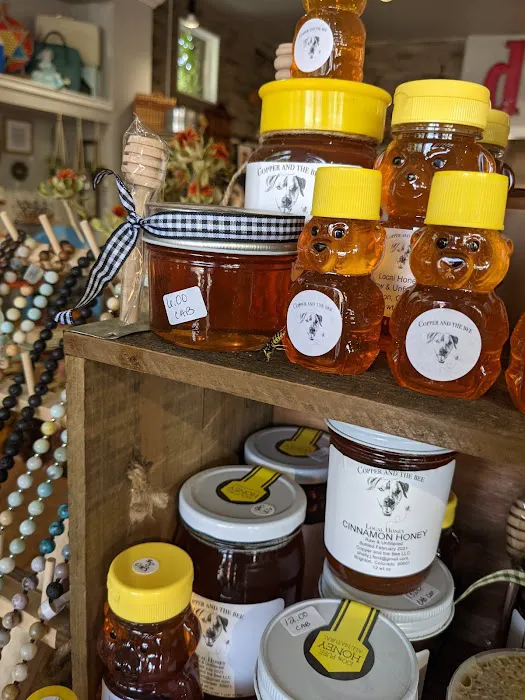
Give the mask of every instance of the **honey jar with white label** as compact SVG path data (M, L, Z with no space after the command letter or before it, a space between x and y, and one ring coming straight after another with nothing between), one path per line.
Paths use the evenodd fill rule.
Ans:
M509 335L509 323L504 302L493 292L508 272L513 243L502 234L508 190L508 178L502 175L464 172L443 172L434 177L425 226L412 235L410 264L417 283L404 293L394 311L390 325L392 344L388 357L393 375L399 384L419 392L445 397L476 399L488 391L501 373L501 351Z
M384 228L378 223L380 215L381 175L375 170L335 167L318 169L314 194L313 215L301 235L298 245L298 268L303 270L291 289L287 315L287 327L284 345L289 360L306 368L327 373L346 375L362 373L370 367L379 353L379 341L384 310L383 294L370 275L381 259L385 234Z
M304 223L303 217L274 215L220 207L186 207L179 205L151 205L150 212L169 210L171 226L170 238L149 234L144 236L149 262L150 327L154 333L169 342L188 348L234 352L260 349L285 325L287 295L291 285L292 266L296 258L297 240Z

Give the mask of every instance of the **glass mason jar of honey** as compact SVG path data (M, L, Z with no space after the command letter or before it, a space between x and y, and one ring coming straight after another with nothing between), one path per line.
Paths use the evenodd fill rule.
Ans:
M149 262L150 326L153 332L167 341L183 347L216 351L234 352L261 349L285 324L287 298L291 283L291 270L296 257L296 242L304 223L302 218L249 213L243 210L202 207L194 210L189 237L163 238L149 234L143 235ZM189 211L182 206L161 204L151 207L150 211L168 210L183 227Z
M128 548L114 559L108 572L108 603L106 607L104 624L98 640L98 653L104 667L101 700L148 700L153 697L165 700L202 700L202 692L199 684L196 651L200 635L198 622L190 607L193 577L193 567L190 557L180 549L167 543L147 543Z
M362 81L365 54L366 30L360 18L366 8L367 0L302 0L307 14L297 24L293 47L293 63L291 71L292 78L324 77L352 81Z
M284 347L289 360L311 370L336 374L360 374L368 369L379 353L379 340L384 310L384 300L380 289L370 276L382 257L385 231L378 223L380 214L381 176L377 171L344 167L327 167L317 170L312 217L298 240L298 267L302 272L290 291Z
M307 499L306 519L302 529L305 548L305 566L303 588L303 597L309 597L316 594L317 583L324 559L324 527L326 507L326 493L328 473L329 437L327 433L313 428L293 426L275 426L255 432L246 440L244 448L244 458L246 463L255 466L265 466L280 472L296 481L304 491Z
M250 209L308 216L311 210L316 172L319 166L326 164L340 164L368 168L373 167L377 149L383 138L387 108L391 102L391 96L382 89L361 83L318 78L281 80L266 84L259 90L262 99L261 132L261 144L249 159L246 172L246 207Z
M454 398L475 399L483 395L495 382L501 371L501 351L509 336L509 323L504 302L493 292L508 272L513 243L502 234L508 190L508 180L504 175L461 172L447 172L436 175L433 182L425 226L413 235L410 263L417 284L402 295L394 311L390 326L392 341L388 354L389 363L395 379L400 385L422 393Z
M483 134L482 143L495 159L498 173L505 175L509 178L509 190L513 189L515 180L514 172L510 166L504 160L506 150L508 145L510 130L510 118L508 114L500 110L490 109L488 117L487 126Z
M447 502L455 467L455 455L448 450L337 421L329 420L331 441L325 528L325 541L328 562L338 577L351 586L368 593L383 595L398 595L410 592L421 585L436 556Z
M509 392L514 403L520 411L525 413L525 313L520 319L513 332L511 339L511 357L508 369L506 373L506 380Z
M306 497L300 486L285 476L265 467L229 466L206 470L191 477L181 488L179 500L180 526L175 540L192 558L195 568L195 578L192 605L201 627L201 640L198 647L200 678L206 700L222 698L253 698L255 666L261 637L267 624L275 615L300 598L304 563L304 552L301 528L305 519Z
M424 224L433 176L442 170L496 172L496 164L493 157L480 143L487 121L490 104L490 92L483 86L463 81L435 79L409 82L399 86L395 92L392 120L393 140L377 160L376 167L383 174L382 207L387 235L385 255L372 276L382 289L385 299L385 319L383 333L388 338L388 323L396 304L403 292L416 282L410 268L410 244L412 233Z

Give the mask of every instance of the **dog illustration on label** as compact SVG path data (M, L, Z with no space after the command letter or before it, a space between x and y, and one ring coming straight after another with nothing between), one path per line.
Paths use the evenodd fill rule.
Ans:
M308 338L313 344L318 345L324 337L324 331L322 330L323 324L323 316L317 313L307 312L303 312L300 316L300 324L304 325Z
M319 35L316 35L305 38L303 42L303 51L307 54L310 61L313 61L316 56L321 54L320 38Z
M221 645L229 645L229 639L227 639L227 635L228 619L223 616L205 609L206 608L197 608L194 612L200 623L202 638L206 646L212 648ZM222 639L221 643L218 642Z
M397 266L400 271L404 270L409 259L411 250L410 244L406 243L396 242L392 246L392 250L391 252L396 254L396 260Z
M409 490L409 484L405 482L381 477L370 477L368 480L368 491L373 490L380 507L382 513L387 519L399 522L405 518L410 508L407 504L403 510L400 506L403 499L408 499L407 494ZM397 508L398 511L396 515L392 517Z
M427 334L427 344L432 344L436 358L440 364L445 364L446 361L448 366L453 366L454 362L460 359L458 355L451 357L451 353L457 349L459 344L459 339L457 336L445 333L433 332Z
M273 192L278 210L283 213L291 213L295 211L299 198L304 198L306 186L306 179L298 176L283 174L269 176L266 181L266 193Z

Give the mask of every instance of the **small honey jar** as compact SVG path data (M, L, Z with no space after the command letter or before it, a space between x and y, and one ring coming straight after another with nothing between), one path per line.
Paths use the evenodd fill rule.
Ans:
M378 222L380 215L381 175L377 171L357 168L341 167L326 167L318 169L314 194L313 215L300 237L298 245L298 266L302 273L292 286L287 314L287 330L284 342L285 350L289 360L309 369L334 374L358 374L367 370L379 353L379 340L384 309L383 293L370 276L382 257L385 231Z
M467 399L479 398L493 385L501 371L501 352L510 332L505 303L493 292L507 274L513 249L513 243L502 234L509 181L504 175L464 172L446 172L435 175L432 187L425 226L413 235L410 263L416 282L399 300L391 320L392 347L387 354L396 381L401 385L426 394Z
M188 348L233 352L261 349L285 324L287 299L291 283L292 266L296 258L297 240L304 224L304 218L219 207L192 207L164 204L150 206L150 212L168 210L175 233L173 239L147 234L144 239L149 258L150 327L153 332L167 341Z
M512 399L517 408L521 411L525 413L525 313L520 319L511 337L511 359L506 375L507 385Z
M509 190L514 187L515 178L513 170L505 161L505 153L508 145L510 130L510 118L508 114L500 110L492 109L489 112L487 126L483 134L482 143L495 159L498 172L505 175L509 178Z
M334 78L351 81L362 81L365 53L366 31L360 18L366 8L367 0L302 0L307 14L298 22L293 47L293 62L291 74L293 78L316 77Z

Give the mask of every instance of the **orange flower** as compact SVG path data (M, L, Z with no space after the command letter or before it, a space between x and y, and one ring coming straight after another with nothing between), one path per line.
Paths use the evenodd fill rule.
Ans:
M217 143L212 146L212 156L217 159L224 160L229 160L229 153L227 148L223 144Z
M208 186L201 188L200 193L203 196L208 197L213 195L213 188L209 186Z
M72 169L63 169L56 172L56 177L60 180L64 180L68 178L72 179L76 179L76 174L74 170Z
M112 208L112 213L116 216L120 218L125 218L126 214L126 212L125 208L121 205L117 205Z
M175 139L178 143L180 147L183 147L190 144L200 140L199 134L192 128L185 129L186 130L175 135Z
M188 195L190 196L194 196L198 194L199 194L199 186L197 181L194 181L189 184L188 191Z

